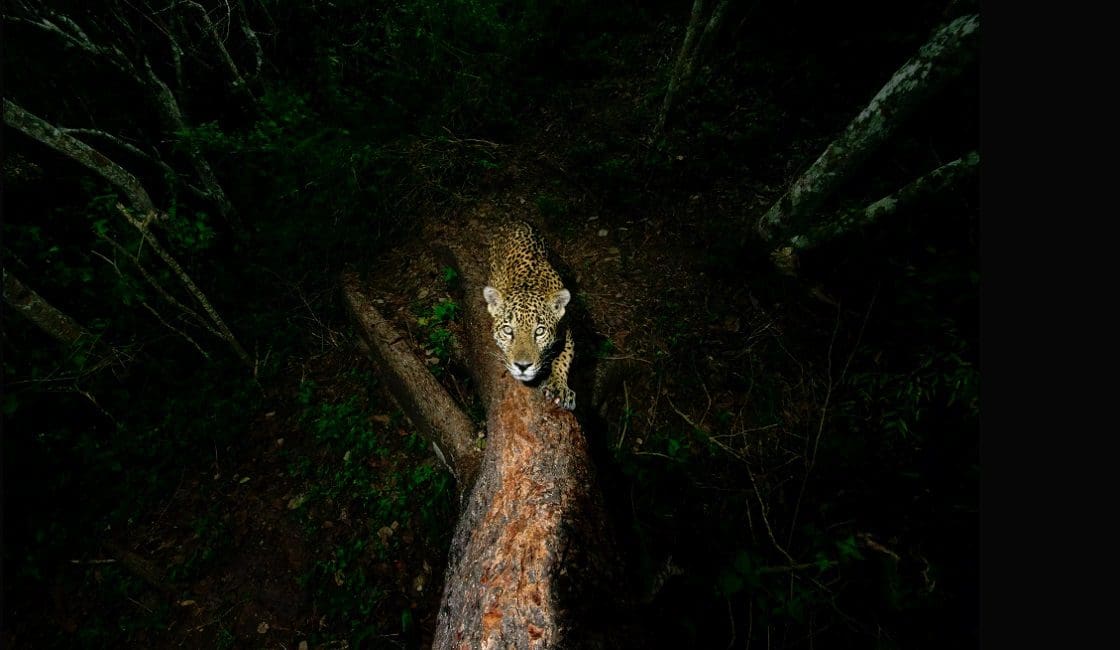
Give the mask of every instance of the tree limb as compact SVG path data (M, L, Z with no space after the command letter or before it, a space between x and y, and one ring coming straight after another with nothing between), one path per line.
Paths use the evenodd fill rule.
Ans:
M36 292L22 283L10 270L5 268L0 271L3 275L3 297L5 302L47 334L66 346L74 346L87 341L91 343L95 340L94 336L72 318L47 302Z
M935 33L931 39L920 48L918 54L900 67L837 139L830 144L813 164L759 220L757 226L758 233L768 242L796 247L798 243L796 239L810 229L818 209L902 123L904 118L964 69L974 58L980 28L979 15L974 14L958 18Z
M476 442L474 425L427 369L410 351L407 342L372 305L356 275L349 273L342 277L343 293L363 340L367 343L371 356L381 369L397 402L413 423L425 432L436 453L455 476L461 496L472 485L477 474L482 454Z
M4 98L4 119L5 123L59 152L75 160L101 176L122 191L136 210L145 215L155 215L160 214L146 191L136 178L102 154L71 135L27 111L10 100Z

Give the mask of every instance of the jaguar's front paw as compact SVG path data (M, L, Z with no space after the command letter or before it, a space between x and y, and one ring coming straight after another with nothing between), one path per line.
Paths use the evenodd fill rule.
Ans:
M564 385L545 384L540 388L546 399L567 410L574 410L575 406L575 391Z

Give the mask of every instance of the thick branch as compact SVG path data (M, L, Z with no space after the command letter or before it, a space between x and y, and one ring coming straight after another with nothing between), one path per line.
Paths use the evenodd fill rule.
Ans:
M87 342L92 343L95 337L69 316L53 306L15 277L7 268L3 269L3 300L43 331L66 346L72 346Z
M703 11L703 0L694 0L690 14L690 18L682 45L674 64L658 119L653 132L653 138L656 139L662 132L684 74L692 55L693 45L698 35Z
M894 193L878 200L861 210L841 214L831 221L820 225L804 235L791 237L793 251L805 251L824 242L873 223L882 217L892 215L902 206L913 203L919 199L940 193L956 185L961 181L975 174L979 169L980 155L975 151L940 167L916 179Z
M263 65L263 60L264 56L262 47L256 33L252 28L248 19L248 14L243 0L239 0L238 5L240 12L239 23L243 33L253 49L255 57L255 64L252 77L257 77L261 72Z
M482 455L475 441L475 428L470 419L460 410L451 397L409 349L408 343L372 305L362 285L354 274L345 274L342 279L343 293L357 324L362 339L367 343L371 356L382 370L382 377L387 379L394 398L413 423L425 432L436 453L449 467L457 481L462 495L475 481Z
M4 99L4 117L5 123L78 162L100 175L122 191L136 210L145 215L159 213L146 191L137 179L131 174L99 152L60 129L50 124L7 99Z
M974 14L959 18L938 31L919 51L917 55L900 67L838 138L830 144L814 163L760 219L757 225L758 232L766 241L783 245L810 229L819 207L897 128L912 111L962 71L973 59L979 34L979 16Z

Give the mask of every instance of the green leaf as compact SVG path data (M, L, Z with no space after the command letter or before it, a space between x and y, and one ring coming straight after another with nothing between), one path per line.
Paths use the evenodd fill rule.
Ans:
M18 410L19 402L15 395L6 392L3 397L2 411L5 416L11 416Z
M729 571L725 571L719 575L718 586L721 595L730 596L742 591L744 583L741 577L734 572Z
M747 575L753 573L753 564L748 553L744 550L739 552L736 557L734 563L735 568L740 574Z
M841 559L864 559L858 549L854 536L848 536L847 538L837 541L836 545L840 555Z

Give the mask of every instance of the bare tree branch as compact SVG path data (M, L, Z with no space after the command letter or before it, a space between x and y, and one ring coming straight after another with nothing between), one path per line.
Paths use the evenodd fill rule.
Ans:
M225 65L232 79L231 83L236 92L243 94L255 106L256 100L250 91L246 82L228 50L224 42L211 18L207 9L193 0L187 0L181 3L194 10L200 15L206 31L211 37L222 61ZM227 18L232 21L232 14Z
M46 301L36 292L22 283L9 269L5 268L0 271L3 275L3 298L6 303L37 326L41 330L65 345L73 346L86 341L91 343L96 338L75 320Z
M136 210L146 215L160 214L146 191L136 178L102 154L60 129L20 107L8 99L4 99L4 119L5 123L91 169L122 191Z

